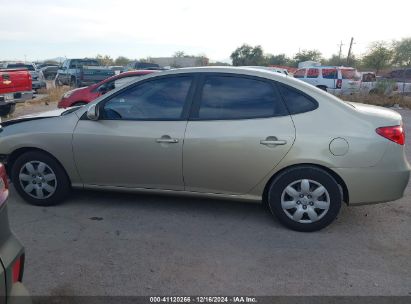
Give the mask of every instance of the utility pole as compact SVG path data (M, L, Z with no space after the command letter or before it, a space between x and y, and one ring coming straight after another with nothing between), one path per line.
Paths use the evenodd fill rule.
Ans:
M347 59L347 65L349 64L349 60L351 55L352 47L354 39L352 36L350 43L348 54Z
M344 45L342 41L341 41L339 45L339 55L338 56L341 61L342 50L342 46Z

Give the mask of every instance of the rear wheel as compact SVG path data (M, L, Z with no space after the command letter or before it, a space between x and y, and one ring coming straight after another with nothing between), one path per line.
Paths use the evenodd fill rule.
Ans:
M29 203L34 205L45 206L55 205L65 199L70 190L70 183L65 171L63 168L55 159L43 152L37 151L32 151L23 154L17 158L12 167L11 172L12 180L17 191L21 196L25 200Z
M71 77L70 82L70 87L77 88L78 86L77 81L75 77Z
M0 116L6 116L10 114L14 113L16 104L14 103L10 103L0 106Z
M341 206L342 197L338 183L335 180L329 173L319 168L310 166L290 168L281 174L271 183L268 193L268 201L270 209L283 225L294 230L306 232L319 230L329 225L337 216Z
M327 87L322 85L320 85L316 87L324 91L327 91Z

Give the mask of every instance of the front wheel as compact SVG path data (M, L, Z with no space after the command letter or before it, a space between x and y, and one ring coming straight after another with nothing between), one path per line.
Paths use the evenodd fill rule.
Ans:
M70 190L70 183L65 171L61 165L53 158L45 153L40 151L32 151L23 154L17 158L12 166L11 173L12 180L17 191L24 200L33 205L46 206L54 205L65 199Z
M283 225L293 230L307 232L320 230L329 225L337 216L341 207L342 195L338 184L332 176L327 172L319 168L311 166L303 166L289 169L280 174L271 184L268 193L268 201L270 209Z

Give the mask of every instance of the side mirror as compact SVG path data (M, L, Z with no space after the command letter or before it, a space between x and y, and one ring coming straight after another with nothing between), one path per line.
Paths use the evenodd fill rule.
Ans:
M88 118L89 119L93 121L97 121L99 117L98 108L96 104L91 104L93 105L90 105L87 111L87 114L86 114Z

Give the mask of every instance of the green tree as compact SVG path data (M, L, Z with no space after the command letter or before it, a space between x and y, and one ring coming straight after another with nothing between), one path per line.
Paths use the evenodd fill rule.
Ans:
M262 47L258 45L258 46L253 47L247 44L243 44L242 46L238 48L232 53L230 57L234 66L251 66L264 65L265 61L265 57L264 56Z
M114 61L115 66L116 65L123 66L127 65L130 61L130 59L127 59L129 58L122 56L117 57Z
M393 46L393 62L404 66L411 66L411 38L405 38L400 41L394 41Z
M339 66L343 65L344 59L339 57L338 55L334 54L329 58L325 59L322 60L322 64L325 65L335 66Z
M266 57L266 64L269 65L281 65L285 66L289 65L293 65L293 63L291 59L289 58L284 54L273 55L271 54L267 54Z
M113 65L114 61L113 60L110 56L106 55L102 55L98 54L95 59L97 59L100 63L102 65L106 66Z
M297 63L307 61L314 61L318 62L321 61L322 57L322 55L320 51L316 50L308 50L304 49L304 50L298 52L294 57L294 59Z
M372 43L369 48L367 54L363 57L362 62L363 66L370 68L375 69L377 74L382 69L388 66L392 59L393 54L392 50L388 47L387 43L383 41L378 41Z

